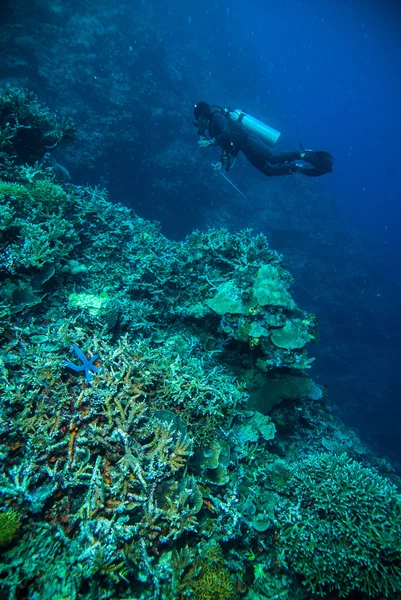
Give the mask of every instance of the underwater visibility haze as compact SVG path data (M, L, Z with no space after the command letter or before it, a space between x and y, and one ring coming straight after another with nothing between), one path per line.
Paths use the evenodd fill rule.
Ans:
M317 1L220 2L75 0L2 0L0 18L0 599L228 600L401 599L401 352L401 212L400 208L401 8L393 2Z

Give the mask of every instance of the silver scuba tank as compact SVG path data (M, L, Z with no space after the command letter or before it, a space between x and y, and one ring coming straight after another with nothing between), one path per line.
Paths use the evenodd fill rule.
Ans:
M226 113L231 120L241 125L246 133L258 136L263 142L272 147L276 144L281 134L280 132L259 120L245 113L241 109L231 110L227 109Z

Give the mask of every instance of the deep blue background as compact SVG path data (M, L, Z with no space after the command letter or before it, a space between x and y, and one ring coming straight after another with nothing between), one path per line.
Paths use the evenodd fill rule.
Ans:
M279 128L283 133L278 149L287 149L298 145L301 140L306 147L330 149L336 158L335 174L325 181L328 190L337 197L343 215L349 224L369 233L381 245L391 245L388 258L394 268L399 267L396 254L401 250L401 168L401 72L400 9L392 2L315 1L278 0L273 2L206 2L201 4L173 2L159 13L166 30L170 32L171 44L181 46L185 53L193 40L204 49L203 55L189 54L188 59L195 74L207 66L210 70L210 79L220 87L221 97L212 101L243 107ZM208 81L199 81L200 91L207 93Z

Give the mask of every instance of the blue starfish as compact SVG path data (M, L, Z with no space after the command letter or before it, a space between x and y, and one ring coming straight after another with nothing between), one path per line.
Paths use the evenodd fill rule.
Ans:
M76 365L68 361L64 361L66 366L71 369L77 372L85 371L85 377L87 382L90 383L92 382L92 373L90 372L99 373L100 368L94 365L94 361L98 358L98 354L95 354L89 361L75 343L71 346L83 364L81 365Z

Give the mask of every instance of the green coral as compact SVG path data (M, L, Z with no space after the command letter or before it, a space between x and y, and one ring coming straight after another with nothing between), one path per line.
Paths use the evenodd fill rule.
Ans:
M59 211L60 206L65 208L67 196L66 192L58 185L47 179L42 179L30 184L28 183L24 185L0 180L0 204L3 206L11 206L18 209L18 216L37 217L43 211L46 215L50 212Z
M278 405L284 401L289 400L293 402L309 398L312 390L313 380L301 373L282 373L279 371L268 376L264 375L260 375L259 385L250 391L250 400L248 404L250 408L260 411L264 414L269 414Z
M195 462L199 473L203 473L207 482L212 483L218 486L222 486L227 484L229 480L228 466L230 462L230 446L223 440L218 440L216 439L208 446L201 449L195 456Z
M235 314L249 314L250 310L255 309L258 304L260 307L267 306L271 306L284 307L288 309L294 309L296 306L288 290L290 286L290 284L283 275L278 267L268 264L260 267L257 272L252 286L249 290L249 300L245 303L241 296L241 291L234 280L225 282L218 287L217 293L212 299L207 301L207 305L220 315L228 313Z
M248 442L257 442L261 438L267 441L271 440L274 438L276 431L275 426L268 415L264 415L256 411L247 411L243 413L243 422L240 424L235 426L234 430L241 444L245 444Z
M69 304L71 308L79 308L88 311L91 316L98 316L104 308L109 300L109 297L106 293L94 294L82 292L80 293L73 293L69 295Z
M0 231L2 230L6 230L9 226L13 220L14 212L12 208L9 204L2 204L4 205L0 205Z
M35 207L40 208L46 212L57 210L60 205L64 205L67 197L66 192L58 185L47 179L42 179L34 182L29 188L30 192L35 204Z
M298 462L293 468L293 474L285 490L288 500L282 500L277 512L280 529L280 543L287 565L304 578L304 584L308 591L319 596L326 596L335 591L339 597L345 597L354 592L362 592L371 597L388 598L392 593L401 589L401 498L396 488L372 469L365 467L343 454L338 456L322 453Z
M19 531L20 527L21 518L19 512L13 509L0 513L0 547L9 545L17 536Z
M5 231L13 224L16 212L19 214L19 210L29 198L29 194L24 186L16 183L9 183L0 180L0 232Z
M0 202L2 206L8 205L9 207L11 203L15 207L23 207L28 200L29 202L29 194L27 188L23 185L16 183L12 183L0 181Z
M250 325L249 332L249 336L252 338L259 338L263 336L267 336L269 332L266 328L255 322Z
M252 335L251 334L251 329L253 324L247 320L245 318L241 317L238 322L238 326L237 333L239 340L243 342L248 342L251 336L252 337L256 337Z

